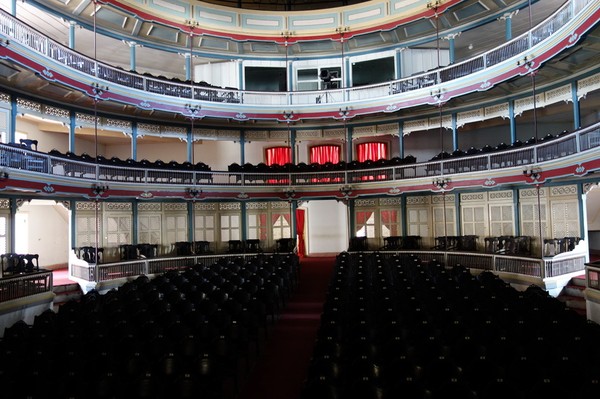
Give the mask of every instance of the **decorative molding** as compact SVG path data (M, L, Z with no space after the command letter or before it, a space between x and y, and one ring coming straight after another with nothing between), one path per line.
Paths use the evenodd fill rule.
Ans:
M112 128L116 130L122 131L126 133L131 133L132 129L132 124L130 121L107 118L105 121L105 126L108 128Z
M409 205L426 205L430 204L430 197L428 196L410 196L406 198L406 204Z
M310 130L299 130L296 132L296 136L297 140L308 139L315 139L322 138L324 135L322 130L320 129L312 129ZM342 129L338 129L342 131L344 130Z
M238 202L228 202L224 203L219 203L219 210L241 210L241 204Z
M447 206L450 202L452 205L455 201L455 194L447 194L443 195L435 195L431 197L431 203L434 204L444 204L444 202Z
M568 102L572 100L571 90L571 86L572 85L569 84L550 90L544 92L546 104L550 104L562 101Z
M187 211L187 203L164 203L163 206L163 210L166 211Z
M514 110L515 116L521 115L525 111L534 109L534 105L533 96L529 96L527 97L515 100L514 105ZM546 100L543 92L536 95L535 107L544 107L546 104Z
M108 211L124 211L122 212L128 211L132 211L133 207L131 202L109 202L105 203L105 209Z
M30 100L21 98L17 98L16 100L17 108L34 112L40 114L42 113L42 108L41 104Z
M249 210L267 210L268 208L268 203L266 202L250 202L246 203L246 209Z
M287 141L289 137L289 134L287 130L274 130L269 132L269 138L272 139L278 140Z
M408 134L414 131L416 131L427 130L429 126L428 119L421 119L419 120L405 121L403 125L403 132L404 134Z
M217 203L209 203L195 202L194 205L194 209L200 211L216 211L217 209Z
M509 103L502 103L500 104L493 105L484 108L485 119L489 119L493 118L498 117L505 119L509 118Z
M380 206L400 206L401 204L401 198L397 197L392 197L394 198L380 198L379 201Z
M523 189L519 190L519 198L522 199L536 199L537 197L537 191L539 191L535 188L526 188L528 189ZM546 197L546 188L543 187L539 189L540 197Z
M68 110L66 109L50 106L45 106L44 113L48 116L53 117L57 119L64 120L69 120L70 118L70 114Z
M322 136L323 138L332 139L345 139L346 137L346 133L344 129L343 128L339 128L337 129L326 129L322 131Z
M271 209L280 209L289 210L290 205L288 204L290 203L282 201L279 201L275 202L270 202L269 204Z
M10 95L4 92L1 92L0 95L0 102L7 103L8 105L11 101L11 99Z
M8 199L0 199L0 209L10 209L10 200Z
M561 186L551 187L550 190L550 195L554 197L559 196L572 196L577 195L577 186L575 185L569 185L567 186Z
M488 193L489 199L491 201L497 201L512 200L513 196L513 192L511 191L496 191Z
M399 134L399 124L397 123L391 123L387 124L379 125L376 126L376 130L378 135L393 135L398 136Z
M100 202L87 201L83 202L81 201L77 201L75 207L76 211L90 211L101 210L101 206Z
M161 211L162 208L161 203L138 203L137 206L138 211L142 212L147 211Z
M482 121L484 118L484 109L482 108L464 112L457 113L457 127L461 127L466 124L469 123Z
M582 79L577 82L577 94L578 100L586 97L589 92L594 91L600 89L600 73L598 73L593 75L586 78Z
M357 199L354 201L355 207L376 207L377 205L376 200L374 199Z
M463 202L469 202L473 201L474 202L478 202L485 201L487 196L486 193L480 193L482 192L478 193L461 193L460 196L460 201Z
M246 131L245 134L245 139L249 141L255 140L256 141L264 140L268 140L269 136L269 132L265 130L263 131Z

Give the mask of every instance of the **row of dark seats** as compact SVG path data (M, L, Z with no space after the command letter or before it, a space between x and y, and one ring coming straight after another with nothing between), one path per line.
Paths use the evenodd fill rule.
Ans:
M436 161L446 159L458 158L467 156L480 155L512 149L516 149L525 146L534 145L532 144L548 142L569 133L566 129L560 133L555 135L549 133L541 138L536 138L535 135L524 141L516 140L510 144L502 142L495 146L488 145L478 148L471 146L468 150L457 149L452 152L443 151L437 154L428 161Z
M211 171L211 167L203 162L198 162L194 164L188 161L180 162L173 160L169 162L165 162L161 160L150 161L146 159L136 160L129 158L124 160L118 157L107 158L101 155L95 157L86 153L78 155L70 151L63 153L56 149L52 149L48 154L52 156L64 158L75 161L92 163L96 162L101 165L121 167L147 168L154 169L161 169L179 171Z
M8 253L0 254L1 269L3 275L25 273L30 273L34 271L39 271L39 254L28 254Z
M434 260L425 262L412 255L373 253L341 253L337 257L333 275L329 286L306 379L302 391L301 399L381 399L396 398L429 399L447 398L478 399L515 398L580 398L600 395L598 380L600 348L596 345L600 332L600 325L587 320L541 288L533 285L523 290L517 290L488 270L474 276L469 269L458 265L449 268Z
M171 270L152 278L140 276L104 294L91 290L79 300L71 300L59 307L57 312L50 309L35 317L32 325L20 321L5 329L0 345L0 383L5 397L20 398L56 397L61 398L184 398L231 399L237 396L239 382L246 376L263 349L268 336L268 332L297 282L299 267L297 256L290 254L248 258L220 258L212 265L196 265L181 272Z
M263 163L254 164L248 163L241 165L235 163L228 165L228 171L234 173L288 173L339 172L350 170L357 170L398 166L416 163L416 158L410 154L402 158L400 157L394 157L390 159L380 159L376 161L369 160L361 162L356 160L349 162L342 161L335 163L330 162L322 163L308 163L301 162L297 164L287 163L283 165L276 164L270 165Z

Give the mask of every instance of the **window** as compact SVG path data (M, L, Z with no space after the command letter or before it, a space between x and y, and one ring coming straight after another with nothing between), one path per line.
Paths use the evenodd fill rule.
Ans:
M356 145L356 149L357 159L360 163L368 160L375 161L382 159L387 159L388 155L387 143L381 142L370 142L366 143L361 143Z
M8 218L5 216L0 216L0 253L6 253L8 248L8 228L7 230L8 222Z
M195 215L195 241L202 241L215 242L215 219L214 215Z
M504 205L489 205L490 227L491 236L496 237L514 235L514 229L513 206L509 204Z
M310 149L310 163L314 163L323 164L330 162L336 164L340 162L340 146L334 145L320 145L318 146L312 146Z
M429 230L429 226L428 213L427 209L407 209L408 229L408 235L426 237L430 237Z
M271 148L266 148L265 153L265 159L266 159L265 163L268 165L284 165L291 162L291 147L269 147Z
M80 247L85 246L96 246L96 233L97 229L96 222L96 217L92 215L91 216L77 215L76 220L76 245Z
M261 213L257 214L248 214L248 239L258 239L264 242L267 238L267 213Z
M356 232L355 236L360 237L375 238L375 213L372 211L358 211L355 213L356 217Z
M306 91L326 89L333 89L341 87L341 67L321 67L317 68L301 69L297 70L297 91Z
M131 233L132 219L130 215L125 216L107 216L106 221L106 245L110 247L118 247L119 245L131 243Z
M537 203L521 203L521 222L522 226L521 231L523 236L540 237L540 229L538 209ZM541 207L539 209L541 214L542 226L542 236L547 238L546 213L546 207L545 203L541 203Z
M552 201L551 206L552 228L552 237L558 238L561 237L580 237L579 216L579 208L577 200L568 200L566 201Z
M138 243L161 244L161 217L160 213L155 215L139 215L138 220Z
M476 205L474 206L462 206L462 229L463 235L475 235L481 237L485 237L486 233L487 218L485 214L485 205Z
M220 228L221 232L221 242L227 242L230 240L241 240L240 229L240 215L221 215L220 220L221 224Z
M455 210L453 206L447 204L445 208L445 220L444 217L444 207L437 207L433 208L434 234L435 237L444 236L450 236L455 234Z
M170 244L177 242L187 241L188 232L187 231L187 215L168 215L165 217L166 227L166 235L167 243Z
M397 236L401 236L400 216L400 212L397 210L380 210L381 226L381 237Z
M289 214L272 214L272 219L273 225L272 223L273 241L283 238L291 238L291 234L290 219Z

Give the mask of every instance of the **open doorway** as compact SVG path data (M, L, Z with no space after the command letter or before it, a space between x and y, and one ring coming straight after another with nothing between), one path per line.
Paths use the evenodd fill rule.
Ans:
M348 231L349 222L347 206L342 202L334 200L316 200L305 203L302 207L306 212L306 234L305 241L306 251L309 256L329 255L339 253L348 249L349 238Z
M39 267L49 270L55 270L67 267L69 250L69 211L62 204L52 200L44 200L34 199L22 204L15 215L15 252L25 254L39 254Z

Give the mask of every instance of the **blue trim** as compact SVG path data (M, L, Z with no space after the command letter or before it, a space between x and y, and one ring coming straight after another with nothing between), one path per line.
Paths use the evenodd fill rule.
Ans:
M297 202L298 201L291 201L291 207L290 212L291 212L290 216L291 226L290 225L291 231L291 238L296 239L297 239L296 224L297 226L296 211L298 207Z
M130 48L130 70L135 71L136 69L136 45L134 44L129 44Z
M579 237L586 240L588 239L587 234L587 219L586 201L584 201L584 195L583 183L577 183L578 206L580 225L580 230Z
M137 160L137 142L138 124L135 120L132 124L132 134L131 141L132 139L131 152L131 158L135 160Z
M356 224L355 223L355 206L354 199L351 199L347 201L348 217L349 218L348 223L348 238L350 239L355 236L354 235L356 230L355 229Z
M296 130L291 128L290 133L290 138L291 158L291 162L296 165L296 153L295 149L296 147Z
M398 124L399 136L399 156L400 158L404 158L404 143L403 124L404 124L401 120Z
M245 162L245 130L241 129L243 130L240 130L240 165L243 165Z
M75 248L77 243L76 242L76 213L77 215L76 208L76 200L71 200L69 201L70 205L70 209L71 213L70 220L70 246L71 248Z
M76 112L70 109L69 114L69 151L74 152L75 152L75 141L76 119Z
M195 237L194 218L194 201L189 201L187 204L188 229L188 241L192 241L191 242L195 241Z
M455 63L455 40L452 36L452 38L449 38L449 63L451 64Z
M512 40L512 17L509 17L505 19L505 38L507 42L511 40Z
M351 162L353 159L353 144L352 142L353 128L352 126L348 126L346 127L347 131L347 135L346 140L347 140L346 157L347 157L346 162Z
M395 79L401 79L402 77L402 52L404 52L400 49L397 49L395 53Z
M514 100L510 100L508 101L509 111L510 135L511 139L511 143L515 142L517 138L516 129L516 121L514 111Z
M10 113L10 117L8 129L8 133L7 142L10 143L14 143L15 141L16 124L17 114L17 98L14 94L10 96L10 102L11 106Z
M10 12L12 16L16 16L17 12L17 0L11 0L10 7Z
M407 199L406 194L401 194L400 199L401 221L401 234L402 236L406 236L408 231L407 224L407 203L406 205Z
M519 193L519 189L515 188L511 191L513 191L513 216L514 220L515 236L520 236L521 234L520 221L520 210Z
M453 150L457 150L459 147L458 139L457 124L457 116L456 112L451 114L452 122L452 132L453 146Z
M75 23L69 23L68 40L68 47L71 49L75 49Z
M192 78L192 59L191 55L187 55L186 53L185 58L185 68L186 80L191 80Z
M580 104L578 99L577 92L577 82L572 82L571 85L571 91L573 107L573 117L574 121L573 124L573 129L575 130L580 129L581 125Z
M247 237L247 216L246 203L244 202L240 202L240 208L241 212L240 214L241 224L240 229L241 227L241 239L246 241Z
M456 235L461 237L462 233L462 220L461 209L460 194L459 192L455 192L454 206L455 208L455 216L454 214L455 223Z
M132 226L132 244L136 245L137 244L139 243L138 236L139 228L138 223L139 225L139 214L138 205L137 207L138 202L135 198L131 201L132 207L132 217L133 221Z
M17 198L10 198L10 221L9 226L10 242L9 248L11 253L15 253L16 230L16 213L18 208L17 205Z
M194 163L193 160L193 134L191 126L187 128L187 142L186 146L187 156L187 161L190 162Z

